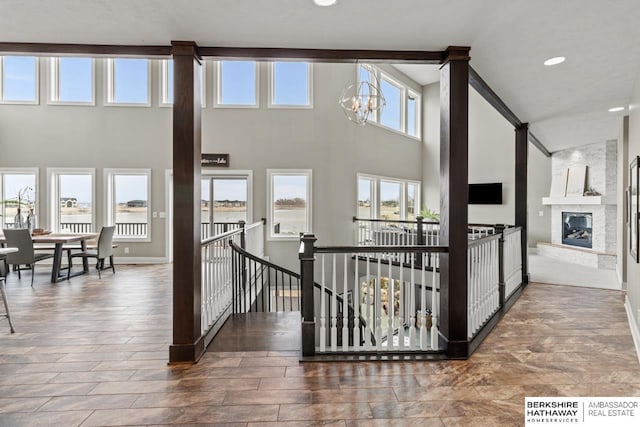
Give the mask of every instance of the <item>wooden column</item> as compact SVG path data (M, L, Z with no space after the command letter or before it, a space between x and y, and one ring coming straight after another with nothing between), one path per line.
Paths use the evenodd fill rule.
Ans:
M448 47L447 57L441 69L440 84L440 212L440 244L449 247L449 254L441 254L440 265L440 347L445 348L448 356L454 358L468 357L469 345L467 338L467 258L468 239L467 235L468 213L468 125L469 47Z
M173 137L173 335L173 343L170 347L169 363L196 362L204 351L204 341L201 335L201 233L200 229L201 169L201 116L200 81L199 76L201 64L196 44L192 42L172 42L172 51L174 72Z
M527 202L528 198L527 187L528 155L528 123L523 123L521 126L515 129L515 199L515 225L522 227L521 239L522 255L522 272L523 276L522 280L525 285L528 284L529 279L528 270L528 256L527 252L528 246L528 239L527 216L528 211Z

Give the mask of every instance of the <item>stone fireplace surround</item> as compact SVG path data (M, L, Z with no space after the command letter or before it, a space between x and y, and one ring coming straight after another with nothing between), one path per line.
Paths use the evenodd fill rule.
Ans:
M617 145L615 141L609 141L605 143L594 144L553 153L552 160L552 174L560 175L569 167L587 165L587 186L600 193L602 197L543 198L543 204L551 205L551 242L538 242L538 251L540 255L552 257L565 261L601 269L615 269L616 261L616 217L617 207L615 203L616 192L617 160ZM581 212L593 214L592 241L591 249L562 244L562 212Z

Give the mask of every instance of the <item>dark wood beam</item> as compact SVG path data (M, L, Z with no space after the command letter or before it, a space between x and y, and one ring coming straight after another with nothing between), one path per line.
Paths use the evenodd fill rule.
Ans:
M537 137L530 132L529 133L529 138L528 136L529 142L530 142L537 148L547 157L551 157L552 153L547 149Z
M521 245L523 284L528 284L528 256L527 252L528 246L528 234L527 221L528 207L527 203L528 199L528 185L527 181L528 167L528 123L524 123L515 130L515 226L522 226L521 237Z
M442 51L402 51L380 50L352 50L330 49L305 49L283 48L249 48L227 47L199 47L200 54L205 58L228 59L248 59L264 61L283 60L293 60L315 62L348 63L357 61L374 62L422 63L430 64L438 64L443 62L446 52Z
M516 129L522 125L522 122L516 115L492 89L480 76L472 67L470 67L469 76L469 84L491 105ZM540 140L530 133L529 136L530 141L547 157L551 157L551 154L548 149L544 146Z
M196 77L201 65L196 45L192 42L172 42L172 53L174 64L173 143L173 319L173 343L170 348L169 363L196 362L204 351L204 340L201 334L201 236L200 227L201 173L201 120L200 79Z
M463 51L459 48L451 49L451 55L446 58L440 76L440 244L449 247L449 252L440 254L440 323L439 327L441 346L446 349L448 357L459 358L468 356L469 344L467 337L467 260L468 238L467 234L468 214L468 146L469 48Z
M0 53L7 54L15 53L47 56L56 55L80 55L103 56L124 56L169 57L171 54L171 46L118 45L103 45L81 44L30 43L14 43L0 42Z

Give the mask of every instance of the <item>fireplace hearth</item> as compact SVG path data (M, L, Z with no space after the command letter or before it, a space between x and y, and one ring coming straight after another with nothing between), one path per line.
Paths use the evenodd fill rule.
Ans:
M592 248L592 213L562 212L562 244L588 248Z

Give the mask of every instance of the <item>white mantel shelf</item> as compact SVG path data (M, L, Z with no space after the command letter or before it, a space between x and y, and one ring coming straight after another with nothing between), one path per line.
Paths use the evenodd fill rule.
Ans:
M546 197L542 198L542 204L545 205L613 205L617 203L614 199L604 196L576 196L574 197Z

